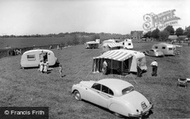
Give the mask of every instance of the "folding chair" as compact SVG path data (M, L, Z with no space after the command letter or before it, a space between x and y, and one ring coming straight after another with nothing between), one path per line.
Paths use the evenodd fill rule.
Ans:
M182 86L186 88L187 86L187 79L185 78L179 78L178 81L177 86Z

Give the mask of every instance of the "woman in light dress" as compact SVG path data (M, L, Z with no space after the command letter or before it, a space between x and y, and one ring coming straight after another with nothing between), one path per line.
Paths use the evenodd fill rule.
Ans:
M49 64L47 60L44 62L44 66L43 71L44 73L48 73L48 70Z
M42 74L43 73L44 65L44 64L43 60L40 60L40 64L38 65L40 65L39 70Z

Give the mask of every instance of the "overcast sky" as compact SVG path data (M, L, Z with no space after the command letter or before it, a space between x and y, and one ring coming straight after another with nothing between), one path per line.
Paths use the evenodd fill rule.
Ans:
M190 26L190 16L188 12L190 11L190 0L0 0L0 35L20 35L41 34L73 32L77 31L82 32L90 32L101 33L99 32L114 33L127 34L134 30L143 30L142 24L145 22L142 17L146 14L151 13L158 14L163 12L169 10L175 9L175 15L181 18L178 23L174 28L182 27L183 29L187 26Z

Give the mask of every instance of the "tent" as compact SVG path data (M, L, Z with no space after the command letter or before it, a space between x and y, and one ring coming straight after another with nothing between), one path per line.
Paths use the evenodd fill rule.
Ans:
M154 50L156 49L157 51L157 49L163 52L164 55L175 55L176 51L176 45L165 43L157 43L159 44L154 44L152 47L153 51Z
M115 43L104 43L102 46L102 51L105 52L111 50L119 49L123 48L123 44L122 43L118 43L114 42Z
M120 50L112 50L108 51L97 57L94 57L93 60L93 66L92 71L95 72L102 72L103 64L104 61L106 61L108 65L108 72L118 71L116 72L123 74L127 74L131 72L137 72L137 65L138 63L141 69L141 70L145 70L146 72L147 68L146 63L146 59L144 53L138 51L122 49L118 49Z
M111 43L116 43L115 39L107 39L109 40L104 40L102 44Z
M20 62L21 68L30 67L38 67L40 63L40 60L47 60L49 64L49 66L53 66L54 65L57 63L58 63L58 59L56 58L54 54L51 50L43 49L33 49L35 50L30 50L25 52L22 54Z
M95 41L90 41L85 43L86 49L94 49L99 48L99 42Z

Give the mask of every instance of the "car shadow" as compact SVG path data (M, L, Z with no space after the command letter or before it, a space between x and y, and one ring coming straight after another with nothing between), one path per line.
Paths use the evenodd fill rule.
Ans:
M139 119L139 117L127 117L123 115L119 115L121 114L117 115L114 113L116 112L113 112L106 108L102 107L98 105L85 100L81 100L85 102L85 103L89 103L89 104L97 107L112 114L118 117L122 119ZM153 112L154 111L150 110L149 114L145 116L142 116L141 119L148 119L151 114L153 114ZM119 107L118 106L118 108L119 108Z

